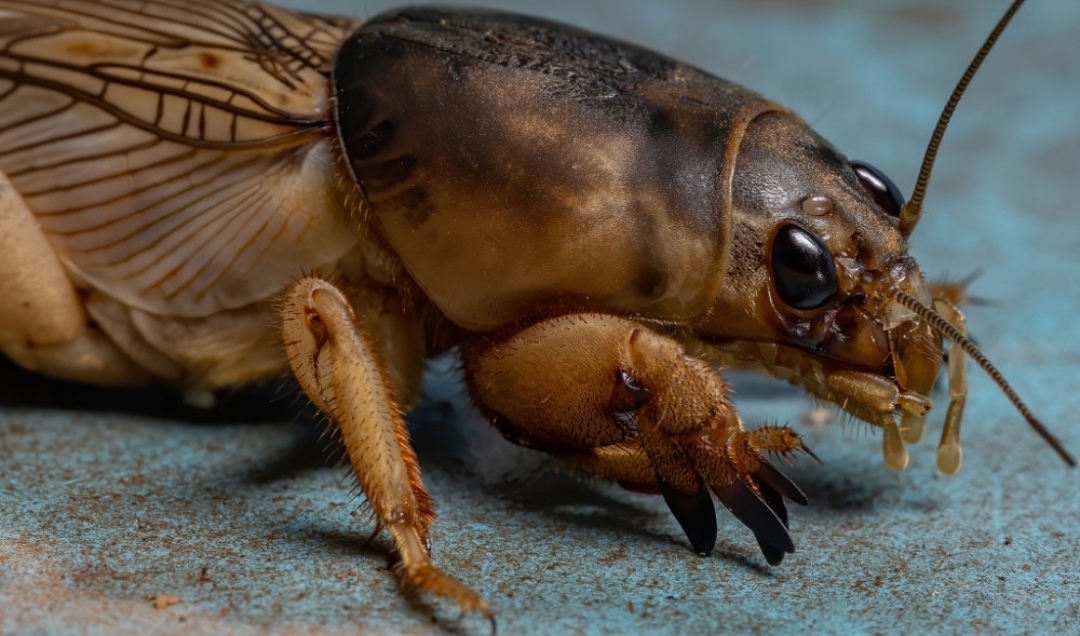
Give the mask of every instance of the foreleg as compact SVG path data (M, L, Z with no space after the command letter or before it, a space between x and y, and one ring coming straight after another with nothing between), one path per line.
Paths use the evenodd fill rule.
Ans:
M545 321L506 337L478 339L463 347L467 376L473 396L505 435L519 444L539 448L636 490L661 493L696 551L707 555L715 544L716 524L709 491L754 533L769 563L777 563L795 548L788 532L783 497L803 504L807 502L800 490L765 459L762 452L785 454L804 447L796 434L780 426L746 432L727 396L727 389L715 369L700 359L688 355L678 342L629 320L600 314L580 314Z

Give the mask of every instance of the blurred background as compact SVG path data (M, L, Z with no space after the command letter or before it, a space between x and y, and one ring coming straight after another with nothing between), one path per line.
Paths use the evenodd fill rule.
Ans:
M972 368L964 438L965 464L958 475L944 478L933 465L943 408L931 415L927 439L912 448L908 470L894 473L881 462L880 436L863 425L824 420L799 391L754 375L734 375L737 404L748 426L777 421L794 425L824 462L801 462L788 472L810 497L810 507L791 511L797 552L776 569L766 566L749 532L723 512L717 551L706 560L693 555L662 501L565 475L543 457L506 444L467 407L450 358L433 362L426 398L411 418L421 462L440 515L433 537L435 562L486 596L505 634L728 633L892 633L936 628L953 633L1071 632L1080 613L1080 506L1076 478L1029 429L984 374ZM283 382L220 396L218 408L201 412L170 393L102 391L42 381L7 367L0 375L0 633L93 634L97 633L294 634L484 632L482 622L455 623L452 609L430 609L402 594L388 566L386 537L364 544L372 528L345 470L327 465L313 416ZM1035 0L1019 14L967 94L944 144L912 251L930 277L958 279L979 272L970 293L986 302L968 310L969 331L1041 417L1075 453L1080 451L1080 292L1080 220L1076 213L1080 172L1080 4ZM874 163L909 193L938 110L1006 3L996 0L789 0L547 1L470 2L548 17L652 48L738 82L792 107L849 156ZM363 19L400 3L340 0L311 0L290 5ZM154 599L176 596L177 603L158 610Z

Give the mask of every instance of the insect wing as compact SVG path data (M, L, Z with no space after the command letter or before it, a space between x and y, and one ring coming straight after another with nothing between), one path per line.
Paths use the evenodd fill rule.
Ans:
M300 269L312 269L339 258L355 242L344 213L327 136L328 72L337 43L356 27L355 23L298 14L262 5L204 0L156 0L147 2L0 0L0 168L11 178L73 274L91 287L134 308L163 315L194 317L242 306L273 295Z

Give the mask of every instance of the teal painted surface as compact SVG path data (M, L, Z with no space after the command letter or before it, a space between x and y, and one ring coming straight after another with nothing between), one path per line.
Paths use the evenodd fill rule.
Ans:
M805 425L810 403L797 391L753 375L736 377L737 403L747 423L792 422L825 463L799 463L790 473L812 499L809 508L791 511L797 552L777 568L766 567L751 537L736 521L722 514L717 552L706 560L693 555L661 501L559 474L542 458L506 444L466 409L452 381L436 373L414 424L426 480L441 513L434 534L436 561L491 601L504 634L731 633L1073 633L1080 622L1080 509L1076 471L1067 470L1021 421L989 381L973 368L965 424L965 465L956 477L943 477L933 469L935 423L902 474L883 467L878 436L860 424ZM427 612L404 598L387 566L385 537L364 546L373 525L361 514L344 470L322 466L318 442L284 400L239 395L211 417L189 411L169 396L88 391L80 393L9 371L4 373L0 417L0 632L61 634L169 633L242 634L440 633ZM971 292L993 302L968 311L969 327L986 352L1075 453L1080 450L1080 292L1080 219L1076 212L1080 189L1080 5L1033 0L989 60L958 114L943 150L913 252L932 277L983 272ZM692 2L487 2L546 15L656 48L743 83L793 107L850 156L872 162L908 190L937 111L1003 2ZM323 2L330 9L362 16L383 9L384 3ZM145 598L157 594L177 595L179 604L158 611Z

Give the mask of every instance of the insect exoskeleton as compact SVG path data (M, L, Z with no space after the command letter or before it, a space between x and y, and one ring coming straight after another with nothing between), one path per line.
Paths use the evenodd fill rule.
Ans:
M908 461L903 441L920 438L948 338L950 404L937 462L946 473L960 468L959 425L966 393L965 353L987 369L1037 430L1071 461L964 335L964 320L946 292L929 285L907 250L930 168L908 205L889 179L866 163L849 161L789 110L744 88L638 47L542 20L482 11L414 9L386 13L365 23L303 14L243 1L153 0L128 5L82 0L48 3L0 0L0 177L0 230L11 245L0 253L0 292L12 300L0 314L0 350L31 370L85 382L134 383L154 380L213 390L291 369L308 396L337 426L354 471L381 527L391 533L408 583L491 618L484 599L431 564L428 541L434 514L401 415L416 400L425 355L460 346L471 394L504 435L638 491L662 494L696 551L708 555L717 539L713 495L750 529L771 564L793 551L784 499L805 505L807 497L765 457L808 451L796 433L781 425L745 430L715 364L752 364L883 429L886 462L899 469Z

